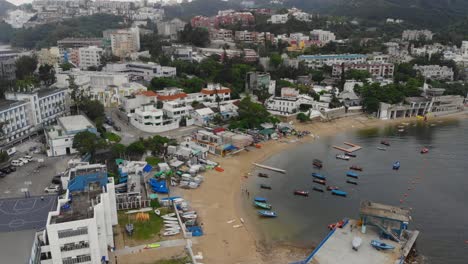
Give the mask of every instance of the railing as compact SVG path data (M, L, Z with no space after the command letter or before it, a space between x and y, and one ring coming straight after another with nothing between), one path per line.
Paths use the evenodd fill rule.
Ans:
M59 231L58 233L58 237L60 238L73 237L71 236L87 235L88 233L88 229L86 228L78 228L80 229L72 230L67 230Z
M71 251L79 249L89 248L89 243L87 242L82 242L78 243L68 244L63 245L60 249L62 252Z

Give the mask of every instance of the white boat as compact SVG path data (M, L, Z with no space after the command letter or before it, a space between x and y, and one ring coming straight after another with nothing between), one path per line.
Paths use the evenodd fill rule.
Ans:
M166 229L181 229L180 226L176 225L168 225L166 224L164 225Z
M160 210L156 209L155 211L154 209L155 214L159 216L160 216Z
M178 224L178 221L168 220L164 220L164 223L167 224Z
M184 215L183 218L188 219L196 219L197 217L198 216L193 214L191 215Z
M362 238L358 237L354 237L352 241L352 246L353 250L358 251L358 249L362 243Z
M377 147L378 150L386 151L386 148L382 147Z
M340 154L336 155L336 157L337 159L348 160L350 159L350 157L343 154Z
M165 231L163 234L163 236L171 236L176 235L180 233L180 231Z
M173 217L177 214L173 213L168 213L170 214L166 214L161 217L163 218Z
M188 211L183 213L182 212L182 216L187 215L191 215L196 214L196 211Z

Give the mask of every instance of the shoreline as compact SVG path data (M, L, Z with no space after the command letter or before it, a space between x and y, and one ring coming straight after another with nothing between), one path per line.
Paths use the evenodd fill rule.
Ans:
M253 162L261 163L273 156L291 148L299 144L312 142L326 136L332 136L338 133L361 129L381 127L400 123L417 121L417 118L409 118L389 120L370 119L363 115L334 120L328 122L300 123L294 124L297 130L307 130L319 138L308 136L302 138L290 137L275 141L271 140L260 144L262 148L247 152L243 151L233 156L225 157L210 157L215 161L226 171L220 173L213 170L205 173L205 181L200 188L193 190L181 190L180 194L192 203L192 207L200 214L205 234L194 247L194 252L202 252L204 258L202 263L285 263L299 260L306 256L312 250L308 248L302 248L292 245L267 242L254 223L250 222L243 200L245 195L242 191L249 184L250 176L246 178L255 168ZM428 122L450 119L468 119L468 113L461 112L446 116L429 118ZM244 227L234 229L233 225L240 225L240 217L245 220ZM237 220L229 225L227 221L235 219Z

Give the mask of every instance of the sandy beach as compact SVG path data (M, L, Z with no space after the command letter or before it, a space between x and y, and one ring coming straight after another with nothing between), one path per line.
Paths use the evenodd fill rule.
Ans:
M255 227L249 223L241 203L242 196L247 194L241 192L245 188L248 175L253 168L252 162L261 162L275 154L303 143L318 140L323 137L350 130L368 128L413 121L417 119L404 119L383 121L375 119L370 119L364 116L358 116L327 122L316 122L308 124L295 123L296 130L307 130L317 137L308 136L298 140L294 137L272 141L264 142L261 149L241 152L233 156L225 157L210 157L210 159L217 161L225 171L220 173L214 170L204 173L205 181L200 188L193 190L185 190L179 189L177 192L190 202L193 208L198 212L205 232L204 236L198 239L198 244L194 246L194 253L202 252L204 258L202 263L286 263L303 258L311 249L300 249L287 246L267 245L255 231ZM467 113L461 113L444 118L464 118L468 117ZM235 228L234 225L241 225L241 217L246 221L242 227ZM231 220L236 220L231 223L226 223ZM430 118L430 122L436 118Z

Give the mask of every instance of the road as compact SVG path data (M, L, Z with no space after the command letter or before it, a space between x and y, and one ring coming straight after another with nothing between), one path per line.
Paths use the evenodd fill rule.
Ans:
M120 143L127 145L141 138L147 138L156 135L164 136L169 138L173 138L181 142L185 136L190 136L194 132L200 129L200 127L194 126L184 127L174 130L164 132L160 133L150 133L142 131L136 128L130 124L119 110L115 108L106 108L106 115L111 117L115 124L121 128L121 131L111 131L114 133L118 134L122 139Z

